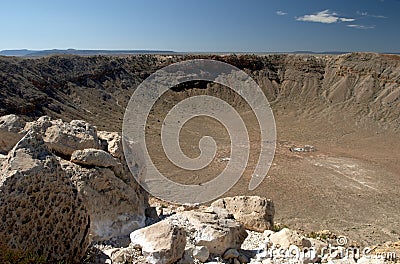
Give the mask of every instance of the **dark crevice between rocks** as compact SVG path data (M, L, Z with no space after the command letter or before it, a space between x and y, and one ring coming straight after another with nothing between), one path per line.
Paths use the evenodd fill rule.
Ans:
M51 152L58 157L59 157L64 160L70 161L71 159L71 155L68 155L57 151L52 149Z

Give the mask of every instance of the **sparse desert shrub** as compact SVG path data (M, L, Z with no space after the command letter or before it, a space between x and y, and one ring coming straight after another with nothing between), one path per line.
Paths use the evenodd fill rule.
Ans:
M331 235L332 234L320 232L316 232L312 231L311 233L307 234L306 233L306 237L320 240L324 240L325 241L329 239L330 238L332 238Z
M275 223L271 229L272 231L277 232L278 232L285 228L289 228L288 226L280 223Z

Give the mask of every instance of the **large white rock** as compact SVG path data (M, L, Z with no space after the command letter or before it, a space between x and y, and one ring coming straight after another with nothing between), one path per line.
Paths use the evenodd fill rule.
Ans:
M0 119L0 153L7 154L14 146L24 135L23 130L25 126L25 121L22 120L22 119L15 115L11 114L12 115L1 116Z
M48 261L52 262L65 261L74 263L79 262L84 255L89 243L89 230L90 222L87 210L79 194L69 178L62 169L57 158L47 150L39 134L30 131L9 153L8 158L3 167L0 176L0 224L0 238L11 247L16 248L45 256Z
M168 264L173 263L182 258L185 250L186 242L186 234L185 229L174 224L168 219L166 219L150 226L135 231L130 234L131 242L131 246L136 247L140 247L143 255L149 263L156 264Z
M91 148L99 149L101 148L99 140L96 132L96 128L88 123L84 121L80 120L74 120L69 123L65 123L61 120L50 120L51 125L45 129L43 138L45 142L49 147L53 151L59 155L70 156L75 150L79 150ZM48 125L48 123L44 121L43 125Z
M246 229L255 231L262 232L273 227L273 220L275 212L273 201L269 199L256 196L236 196L234 197L229 197L220 199L212 203L212 207L213 206L224 208L234 215L235 219L244 225Z
M186 211L178 213L170 218L180 223L181 226L185 226L189 236L195 245L200 246L206 246L209 250L210 253L222 255L227 249L232 248L239 249L247 236L247 233L244 227L238 222L225 210L221 209L217 212L214 211L215 208L209 208L202 211Z

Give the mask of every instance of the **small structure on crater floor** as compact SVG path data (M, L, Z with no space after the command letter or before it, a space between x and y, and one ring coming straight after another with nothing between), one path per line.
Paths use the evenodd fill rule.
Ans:
M312 152L316 150L314 146L310 145L305 145L302 147L297 147L295 146L290 148L290 151L293 152Z

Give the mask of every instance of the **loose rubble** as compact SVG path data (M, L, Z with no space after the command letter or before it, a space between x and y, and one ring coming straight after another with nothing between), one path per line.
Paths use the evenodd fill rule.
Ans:
M155 248L161 239L148 239L155 235L142 236L142 230L151 230L156 233L159 224L183 228L186 234L186 242L180 239L175 241L167 240L166 249L178 245L180 249L179 253L180 259L173 263L182 264L200 263L217 264L235 264L252 263L256 264L275 263L371 263L375 264L382 263L396 263L391 255L376 257L376 248L367 255L351 255L350 250L353 246L346 247L337 245L337 236L327 230L306 234L285 227L277 231L267 230L261 232L246 230L245 238L237 236L238 241L228 246L222 247L216 251L213 245L225 245L215 240L215 244L203 244L199 238L208 233L211 225L214 231L210 233L216 237L226 235L222 223L228 219L241 225L226 209L214 206L208 207L201 206L185 211L186 207L180 207L171 205L155 211L169 212L167 215L159 215L159 219L165 219L144 229L140 229L130 234L135 238L128 248L141 247L142 252L145 247ZM140 257L128 263L169 263L156 254L148 255L144 253ZM386 247L380 247L379 251L388 251L388 247L392 249L398 244L390 244ZM115 258L115 254L108 259L113 263L122 263ZM245 199L259 199L259 197L248 197ZM162 236L159 230L159 235L163 237L161 241L167 236ZM164 252L161 248L158 252ZM235 199L243 199L238 197Z

